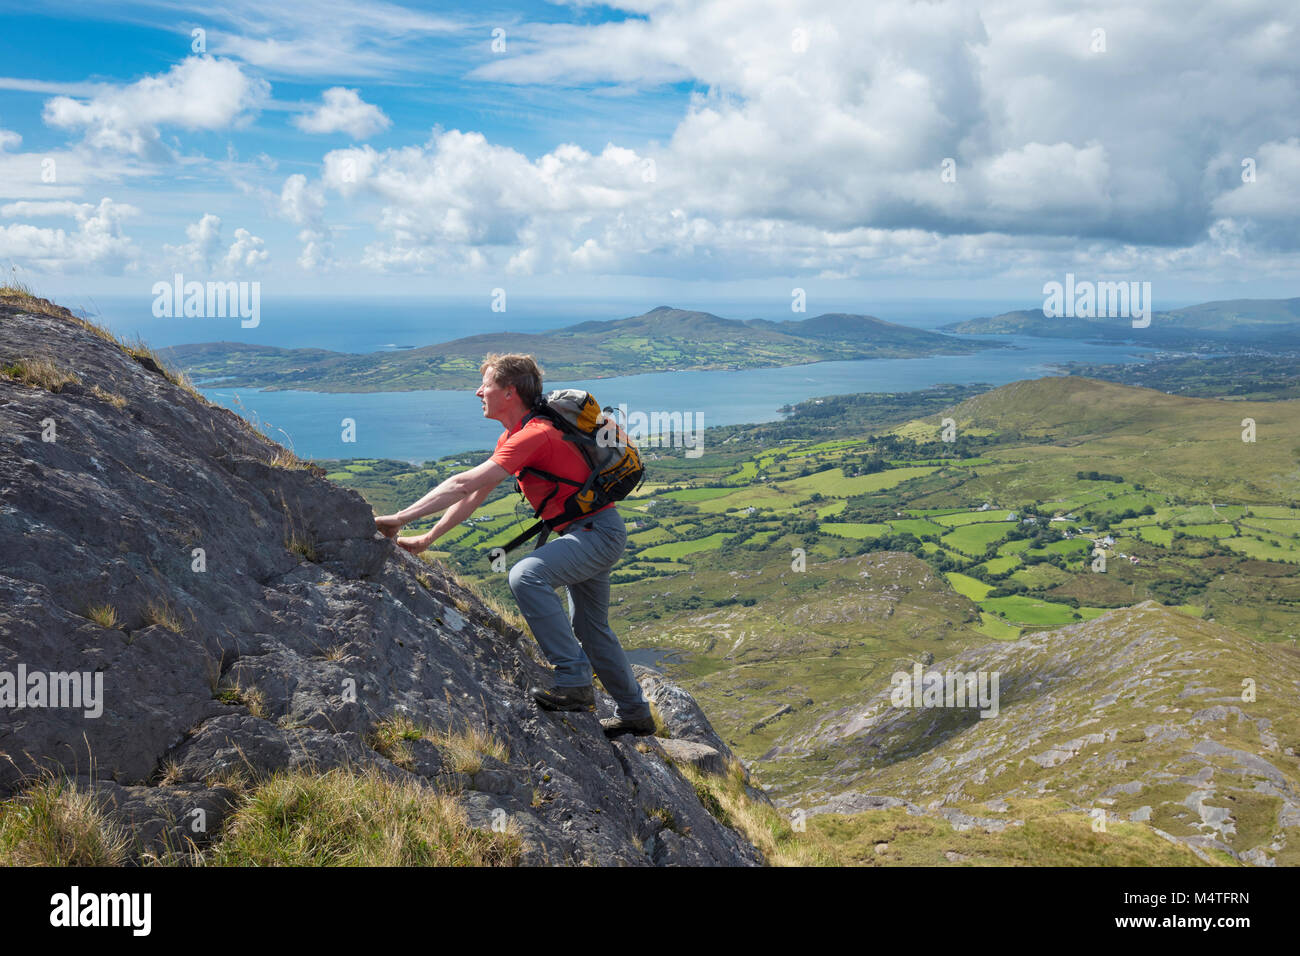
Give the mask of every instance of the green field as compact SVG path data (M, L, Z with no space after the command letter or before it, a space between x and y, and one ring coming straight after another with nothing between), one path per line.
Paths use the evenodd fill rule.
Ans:
M1062 605L1020 596L1010 596L982 600L981 606L1010 623L1028 626L1058 626L1070 623L1075 619L1075 612L1070 608Z
M948 572L945 576L956 592L977 602L983 601L989 592L995 589L991 586L977 579L955 572Z
M820 531L838 536L859 539L871 537L876 537L889 532L891 525L878 523L823 522L820 526Z
M949 548L971 555L982 554L987 546L1003 539L1014 525L1009 522L985 523L963 525L941 538L942 543Z

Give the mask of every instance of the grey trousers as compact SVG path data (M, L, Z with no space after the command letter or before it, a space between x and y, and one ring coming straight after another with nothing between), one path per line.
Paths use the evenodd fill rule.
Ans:
M623 554L626 542L626 527L615 507L576 522L510 567L509 586L545 657L554 667L557 688L591 685L593 667L616 705L615 716L627 719L649 716L650 708L633 674L627 656L608 621L611 570ZM569 613L565 612L555 588L566 585L569 597Z

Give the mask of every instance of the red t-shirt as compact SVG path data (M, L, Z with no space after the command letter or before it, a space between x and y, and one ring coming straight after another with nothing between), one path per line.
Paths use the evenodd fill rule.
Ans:
M548 495L555 492L540 517L546 521L562 513L565 501L578 490L578 486L562 483L556 483L528 473L519 474L527 466L582 483L591 471L581 452L570 442L566 441L558 428L544 417L536 416L521 427L505 431L499 437L491 459L507 472L517 477L525 496L535 510ZM613 507L612 503L597 509L593 513ZM562 530L567 524L558 527L556 531Z

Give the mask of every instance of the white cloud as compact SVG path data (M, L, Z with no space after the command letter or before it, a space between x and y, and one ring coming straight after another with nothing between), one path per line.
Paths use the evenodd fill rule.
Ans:
M323 214L326 202L322 185L310 183L303 174L294 174L286 179L279 198L280 214L291 222L304 227L298 234L298 239L304 246L297 262L307 272L327 271L333 264L333 230L323 222Z
M385 238L366 249L365 261L378 269L421 269L450 263L459 268L479 268L496 258L509 257L519 243L537 246L534 251L512 260L512 270L525 271L544 266L611 260L576 235L596 217L617 216L642 208L653 192L647 159L633 151L609 145L598 155L566 143L535 161L510 148L490 144L482 134L453 131L437 132L426 146L377 151L369 146L333 151L325 156L323 185L342 194L378 202L377 227ZM574 250L566 252L564 244L572 239Z
M280 209L282 214L292 222L299 225L318 222L325 205L324 193L319 185L310 185L303 174L294 174L287 178L280 194Z
M655 155L661 176L654 212L671 203L721 226L744 219L816 226L836 235L861 224L962 235L998 232L1104 237L1121 244L1188 244L1197 242L1217 219L1213 195L1204 190L1205 165L1222 150L1240 159L1287 128L1280 118L1300 113L1300 84L1291 50L1300 31L1300 8L1248 3L1227 18L1168 0L1139 5L1066 8L1053 0L988 0L977 7L959 1L757 0L741 5L718 0L628 0L612 4L635 15L599 25L523 26L512 52L482 65L471 76L502 83L649 85L688 79L700 87L666 149ZM957 183L942 182L939 166L946 157L956 161ZM1093 30L1106 29L1106 52L1093 51ZM807 40L801 53L795 31Z
M1216 214L1227 217L1246 217L1268 221L1289 220L1293 229L1300 214L1300 138L1292 137L1286 141L1263 143L1249 158L1225 157L1222 165L1227 167L1229 176L1236 172L1237 186L1214 197L1213 208ZM1248 169L1254 178L1246 182ZM1251 161L1245 167L1241 164L1247 160Z
M49 126L84 131L84 142L93 147L160 161L173 157L162 141L159 126L176 126L189 130L219 130L229 128L250 113L258 110L270 94L267 82L246 76L237 63L205 56L190 56L166 73L147 77L130 85L110 87L83 101L62 95L45 102L44 119Z
M121 221L140 212L134 206L103 198L98 205L63 203L13 203L0 209L0 215L7 217L22 215L58 215L76 219L77 227L73 232L60 228L39 227L24 223L0 226L0 257L19 260L39 270L54 272L75 272L93 269L105 272L119 272L135 263L138 254L130 238L122 232Z
M304 132L320 134L344 131L356 141L388 128L391 124L390 119L376 105L364 103L357 90L335 87L324 91L321 104L313 112L296 117L293 123Z
M228 269L234 271L249 269L266 264L270 257L264 246L264 241L243 228L237 228L234 235L236 240L230 245L222 264Z
M325 271L334 265L334 250L331 231L327 229L314 230L309 228L299 232L298 239L304 244L298 260L301 269L308 272Z
M222 223L221 218L213 214L204 214L200 220L187 226L186 233L189 242L178 246L164 245L163 251L173 264L183 268L187 266L197 266L205 269L210 268L220 249L221 239L220 234Z
M0 206L0 216L7 217L33 218L38 217L52 217L75 218L84 210L88 208L85 204L68 201L20 201Z
M428 39L453 35L467 29L461 21L381 0L279 0L271 5L260 0L227 0L216 7L208 3L182 0L182 5L202 22L226 24L227 29L209 31L208 41L214 52L234 56L273 75L322 77L389 76L401 70L428 68Z
M642 89L686 80L695 88L670 134L648 142L630 132L523 153L475 131L437 129L425 143L382 150L360 145L327 153L318 179L301 174L243 189L296 228L304 270L327 271L350 228L363 235L348 264L393 271L448 270L527 275L596 272L685 277L840 276L1035 276L1068 261L1097 270L1168 270L1196 276L1198 260L1208 268L1275 274L1297 264L1300 145L1287 119L1300 114L1300 72L1292 52L1300 35L1300 8L1246 1L1229 17L1172 0L1132 5L1065 5L1056 0L872 0L613 0L627 20L597 24L508 24L508 52L483 59L462 91L476 106L496 99L502 84L532 84L510 106L534 122L580 102L628 103L623 125L583 115L590 128L632 130L653 107L661 117L676 96L637 97ZM214 15L232 29L208 33L211 48L238 55L268 72L320 76L389 75L414 65L410 40L466 28L386 3L361 16L353 0L291 0L267 9L253 0L233 0ZM159 152L164 127L205 128L178 104L159 107L134 86L104 88L48 111L93 144L119 149L104 164ZM388 117L354 90L338 85L295 122L301 129L363 137L387 126ZM251 90L245 98L226 96L208 114L230 125L257 105L256 85L236 66L207 56L186 63L226 63ZM13 164L0 153L0 195L31 199L66 198L33 185L11 192L7 173L31 177L32 159ZM1240 181L1243 157L1257 159L1257 182ZM168 88L183 86L178 69L150 80ZM1097 27L1106 29L1106 52L1090 48ZM951 157L957 178L945 183L942 163Z
M164 245L163 254L169 268L196 268L207 271L219 267L228 272L237 273L264 265L271 260L264 241L243 228L236 228L233 242L226 248L221 236L222 219L214 214L206 213L196 222L185 227L188 242L178 246Z
M0 129L0 151L15 147L21 144L22 136L16 132L4 129Z

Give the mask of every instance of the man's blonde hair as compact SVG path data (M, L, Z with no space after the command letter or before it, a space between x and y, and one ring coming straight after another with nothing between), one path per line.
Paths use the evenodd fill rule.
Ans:
M500 386L514 388L526 407L531 407L542 394L543 370L531 354L512 354L491 353L486 356L480 368L481 375L491 370L494 381Z

